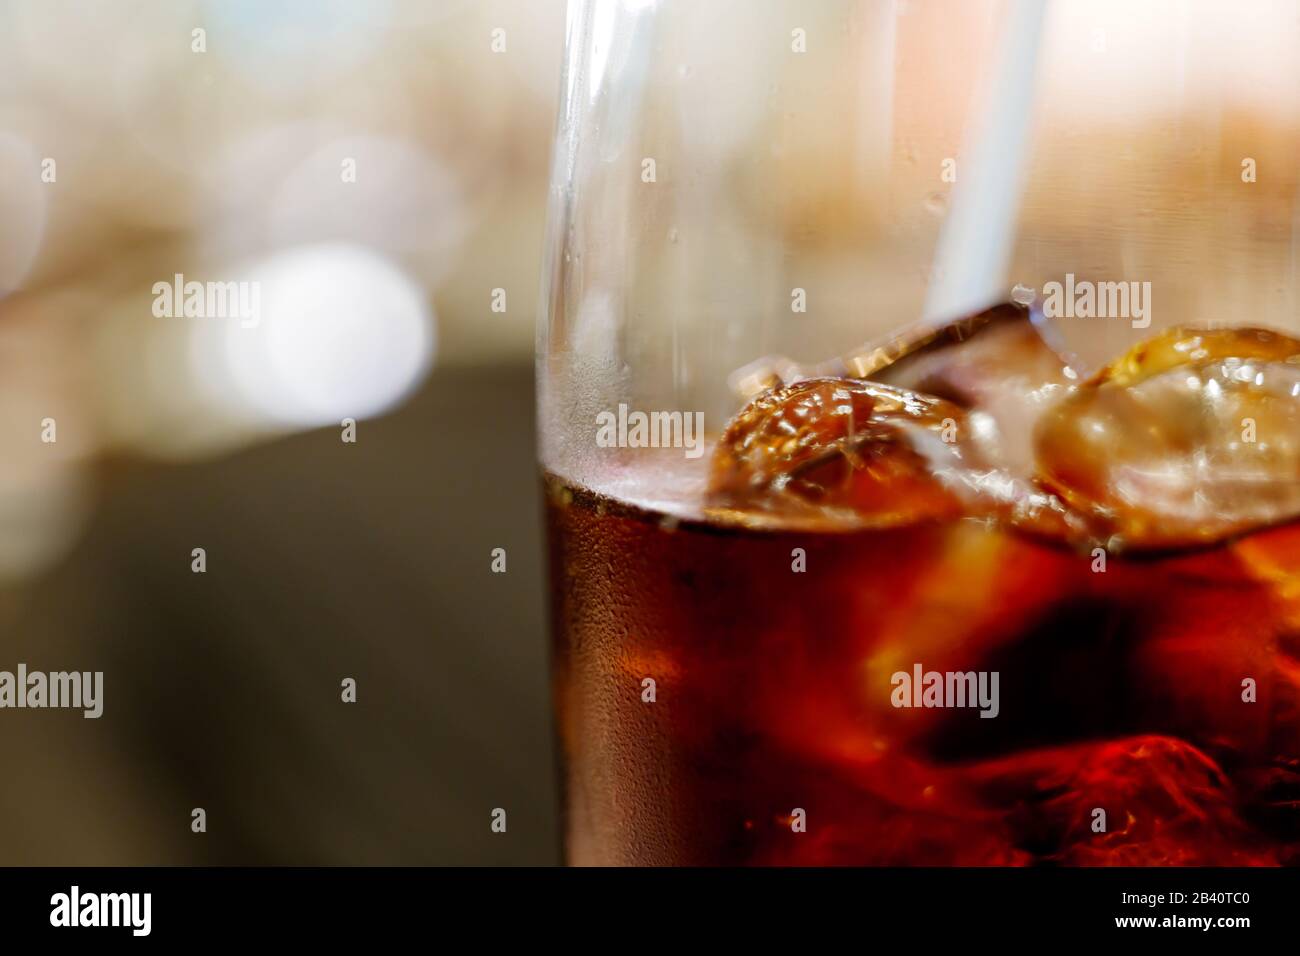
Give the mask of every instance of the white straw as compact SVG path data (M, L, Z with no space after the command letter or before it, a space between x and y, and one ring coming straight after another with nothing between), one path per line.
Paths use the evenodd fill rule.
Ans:
M1007 28L975 122L966 132L950 205L937 246L923 315L928 321L944 321L977 311L1007 298L1006 279L1011 260L1027 157L1036 64L1047 0L1010 0Z

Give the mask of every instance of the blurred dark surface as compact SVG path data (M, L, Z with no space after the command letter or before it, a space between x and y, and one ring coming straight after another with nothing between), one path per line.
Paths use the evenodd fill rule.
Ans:
M342 443L338 427L303 433L220 460L181 466L118 462L105 465L96 513L74 553L42 579L0 594L0 669L104 670L104 715L88 721L77 711L0 711L0 864L545 864L559 861L531 367L435 371L420 392L389 417L358 423L356 444ZM491 573L491 551L506 548L508 572ZM191 833L191 809L207 811L207 833ZM191 572L191 550L206 548L207 573ZM356 678L357 703L341 702L341 681ZM507 832L492 833L491 814L506 809Z

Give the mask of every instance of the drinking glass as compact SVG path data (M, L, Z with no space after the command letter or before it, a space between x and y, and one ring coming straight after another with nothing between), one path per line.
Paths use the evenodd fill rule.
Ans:
M1300 525L1300 293L1299 289L1300 15L1294 2L823 0L571 0L555 143L537 353L540 450L549 539L557 723L563 766L566 857L575 864L1262 864L1294 861L1300 791Z

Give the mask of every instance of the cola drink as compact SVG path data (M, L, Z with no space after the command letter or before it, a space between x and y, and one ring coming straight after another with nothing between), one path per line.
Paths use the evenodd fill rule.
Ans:
M576 864L1010 865L1268 865L1300 862L1300 341L1265 330L1167 330L1091 374L1052 349L1026 310L1009 305L862 352L838 373L776 382L744 404L698 462L626 449L607 488L546 475L557 715L564 770L567 855Z

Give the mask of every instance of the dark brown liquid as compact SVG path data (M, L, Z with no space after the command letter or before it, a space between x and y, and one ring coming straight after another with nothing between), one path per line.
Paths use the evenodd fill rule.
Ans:
M984 522L947 520L855 533L764 531L668 518L547 477L546 496L550 538L558 717L565 768L568 859L576 864L1262 864L1300 862L1300 525L1292 524L1186 553L1108 557L1105 572L1094 570L1095 557ZM893 706L891 676L920 664L926 672L998 672L998 716L982 719L978 707L905 708Z

